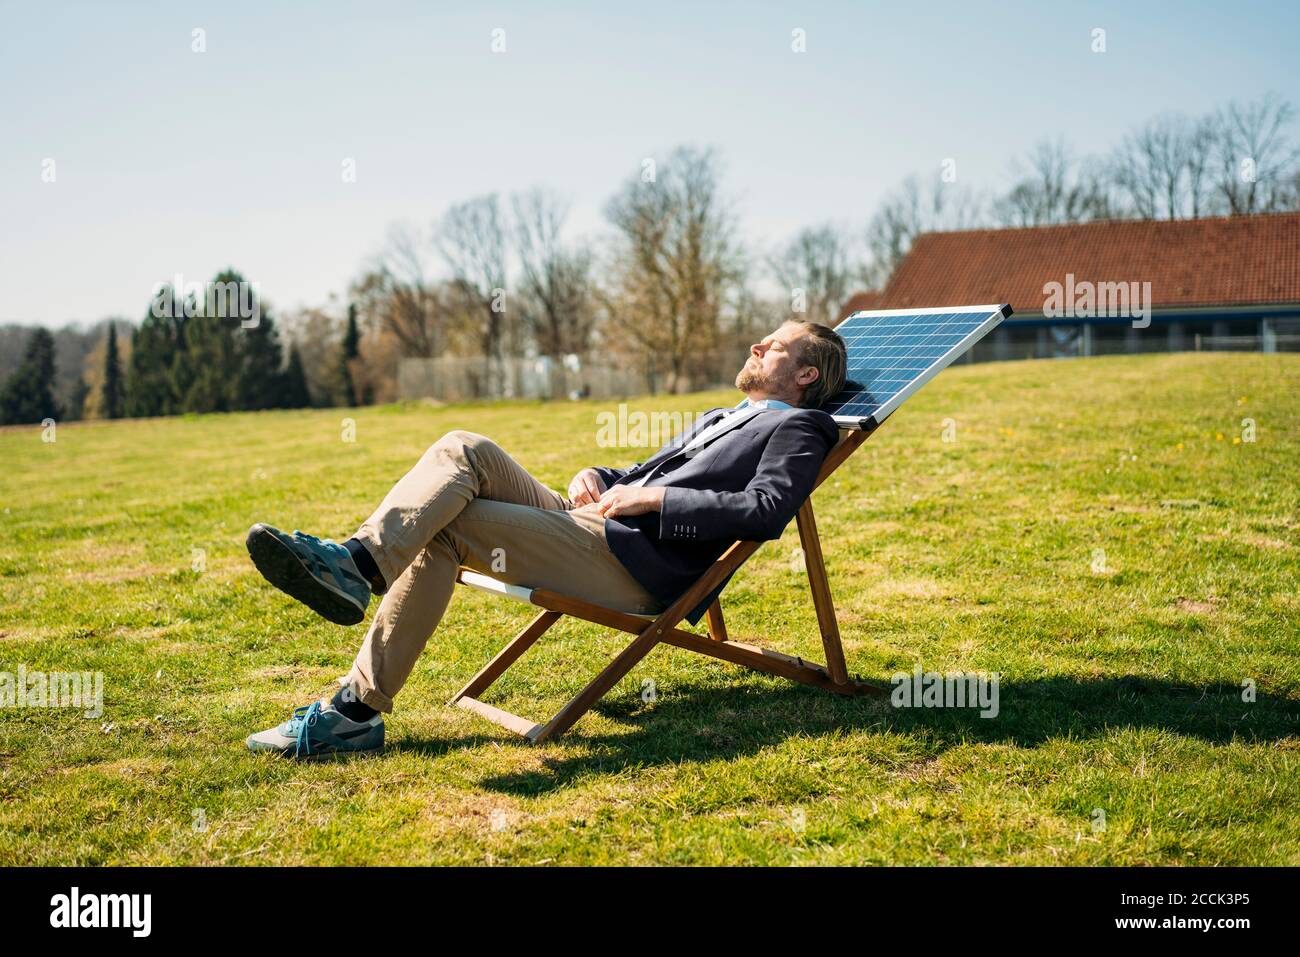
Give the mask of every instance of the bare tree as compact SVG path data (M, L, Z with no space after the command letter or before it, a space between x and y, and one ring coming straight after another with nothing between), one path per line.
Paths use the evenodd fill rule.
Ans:
M968 229L980 225L985 218L983 199L954 183L945 182L939 177L924 182L912 175L886 197L868 224L866 238L869 260L861 276L862 281L870 288L883 288L919 233L930 231Z
M790 298L788 306L795 319L805 319L831 325L837 319L839 309L848 296L852 279L848 239L841 230L830 224L802 229L782 251L768 260L769 267L776 280L787 290Z
M468 200L450 207L435 225L433 242L452 274L451 286L471 327L477 330L482 352L488 363L488 380L481 385L489 395L500 394L505 384L503 338L505 316L508 305L506 298L506 235L497 195L493 193Z
M440 298L436 284L429 279L417 231L408 224L399 224L390 228L385 246L372 265L352 286L352 296L363 319L387 330L396 340L405 356L432 357L442 348L446 309Z
M1211 119L1192 120L1181 114L1165 114L1150 121L1142 128L1126 137L1114 155L1109 166L1110 177L1131 214L1143 219L1165 219L1194 218L1213 212L1214 193L1210 180L1210 171L1215 155L1216 135L1215 126Z
M568 213L568 204L554 193L539 187L512 197L515 244L521 275L517 296L519 309L541 353L560 361L565 354L585 352L589 345L595 317L591 251L584 246L566 246L560 236Z
M1296 112L1290 103L1270 94L1255 102L1246 104L1230 103L1216 115L1217 139L1217 179L1215 185L1230 213L1237 214L1264 212L1293 207L1295 200L1292 185L1297 172L1295 166L1300 153L1288 140L1287 129Z
M1031 152L1026 162L1019 162L1014 166L1020 177L1012 189L993 204L994 219L999 225L1020 227L1072 223L1114 217L1115 205L1109 193L1108 182L1103 169L1091 162L1078 162L1063 140L1042 141Z
M342 323L336 313L337 303L332 302L329 308L308 307L281 314L280 321L283 334L298 348L309 390L316 405L333 405L333 393L338 364L339 342L342 335Z
M735 236L735 219L720 194L718 164L712 151L680 146L652 173L631 176L607 205L606 216L621 234L613 265L614 293L607 303L610 320L620 342L633 344L643 362L650 387L654 391L661 365L667 369L666 389L676 392L685 389L702 356L719 345L723 312L732 307L744 283L745 263Z
M1278 190L1278 201L1280 209L1291 210L1300 210L1300 168L1297 168L1284 178Z

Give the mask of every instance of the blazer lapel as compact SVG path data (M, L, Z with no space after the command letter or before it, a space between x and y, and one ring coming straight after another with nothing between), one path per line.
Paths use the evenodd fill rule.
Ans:
M690 429L686 430L682 436L676 437L644 461L636 472L631 474L641 475L655 468L661 463L682 452L685 445L702 434L720 419L725 409L715 409L708 411L694 421ZM681 444L675 444L679 439L684 439Z
M723 435L739 427L752 418L769 409L750 406L728 417L720 423L716 421L707 428L699 433L682 447L682 451L699 448L711 443Z
M722 425L718 425L727 409L720 409L705 422L703 417L695 423L694 435L680 446L662 449L644 462L636 474L638 482L659 467L679 455L693 456L722 436L741 426L756 415L771 410L766 408L749 407L726 418Z

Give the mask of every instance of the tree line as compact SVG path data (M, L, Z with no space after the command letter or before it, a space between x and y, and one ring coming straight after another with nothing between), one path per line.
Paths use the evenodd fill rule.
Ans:
M651 392L688 390L717 351L742 348L759 332L790 316L832 323L855 288L881 288L919 233L939 229L1034 226L1107 219L1176 219L1300 209L1300 152L1290 137L1293 105L1271 95L1247 104L1232 103L1201 117L1161 114L1130 133L1107 155L1078 157L1061 139L1043 141L1013 165L1011 187L991 195L966 188L956 158L942 159L929 176L912 176L889 194L862 229L829 222L806 227L781 246L759 250L740 241L736 208L724 189L721 161L712 149L682 146L631 171L603 207L610 233L597 243L567 236L568 201L542 186L506 197L490 193L454 204L428 225L397 224L351 284L343 301L296 311L277 324L263 302L257 325L205 314L203 303L161 317L153 307L125 339L126 323L108 321L79 355L76 338L60 332L82 370L56 372L54 338L43 329L29 335L20 360L0 370L7 377L0 395L0 422L38 422L45 418L137 416L385 402L397 397L397 368L402 358L460 357L471 370L478 395L502 395L508 360L547 357L556 371L569 355L606 355L629 370L629 378ZM227 269L213 283L243 281Z
M355 310L350 311L325 404L314 400L309 390L300 348L291 341L286 357L278 324L265 304L257 303L257 319L252 323L240 314L213 313L195 296L176 300L172 306L159 310L157 301L168 296L156 295L140 324L132 329L124 322L108 321L89 335L103 337L98 346L82 350L84 371L61 399L55 360L55 333L41 327L32 331L20 359L0 390L0 424L37 423L50 419L147 417L179 414L297 408L321 404L358 405L367 399L353 385L350 367L357 358L360 338ZM228 269L215 276L210 287L245 282L240 273ZM83 343L65 330L60 332L74 354ZM119 340L119 328L130 328L129 339Z

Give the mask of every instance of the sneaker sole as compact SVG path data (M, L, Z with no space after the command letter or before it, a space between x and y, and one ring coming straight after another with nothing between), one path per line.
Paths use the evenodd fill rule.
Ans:
M314 752L303 755L296 755L292 749L285 750L273 749L247 749L248 753L256 755L270 755L277 759L295 761L307 761L320 762L350 758L359 758L379 755L385 750L384 744L371 748L352 750L341 750Z
M286 594L304 604L329 621L342 625L356 625L364 620L366 611L350 599L332 590L313 575L294 552L264 525L256 524L249 531L246 542L247 549L256 568L267 581Z
M384 751L384 744L371 748L352 750L336 750L312 752L308 754L298 755L291 749L281 751L277 749L249 749L250 753L257 754L269 754L283 760L320 762L378 755Z

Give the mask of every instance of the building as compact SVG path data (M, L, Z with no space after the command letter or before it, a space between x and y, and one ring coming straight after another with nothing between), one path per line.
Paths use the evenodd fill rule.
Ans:
M1225 349L1275 351L1300 349L1300 212L1168 221L1110 221L1041 227L926 233L917 238L883 290L856 294L846 305L846 311L1009 302L1015 314L968 354L969 361L1043 357L1070 357L1112 353Z

